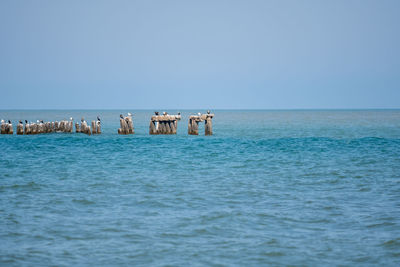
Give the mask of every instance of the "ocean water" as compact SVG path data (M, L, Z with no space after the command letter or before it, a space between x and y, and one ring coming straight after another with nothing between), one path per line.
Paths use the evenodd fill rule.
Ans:
M71 116L78 120L83 116L89 121L101 115L103 135L89 136L81 134L46 134L31 136L0 136L0 265L10 266L31 265L49 266L97 265L172 266L257 266L261 265L326 266L336 265L355 266L400 266L400 110L323 111L245 111L215 110L213 125L214 135L205 137L203 124L199 136L187 136L188 116L197 111L182 110L183 119L178 122L178 135L148 136L148 125L152 111L133 111L136 135L118 136L119 114L129 110L67 111L0 111L0 118L15 120L56 120L67 119Z

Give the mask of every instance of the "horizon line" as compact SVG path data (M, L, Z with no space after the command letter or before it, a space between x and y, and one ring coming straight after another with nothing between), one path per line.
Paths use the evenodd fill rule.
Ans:
M107 110L111 111L122 110L136 110L143 111L176 110L180 111L191 110L214 110L225 111L229 110L238 111L314 111L327 111L331 110L344 111L348 111L352 110L356 111L369 110L400 110L400 108L217 108L213 109L207 108L186 108L182 109L176 108L141 108L137 109L133 108L103 108L105 109L93 108L89 109L85 108L80 109L78 108L28 108L16 109L14 108L10 109L6 109L0 108L0 111L61 111L68 110L75 111L73 110L80 111L90 111Z

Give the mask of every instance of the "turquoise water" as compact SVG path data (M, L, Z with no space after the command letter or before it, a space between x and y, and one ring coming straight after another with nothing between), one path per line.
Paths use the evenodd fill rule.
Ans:
M148 125L152 111L133 111L136 135L120 136L116 134L119 122L119 114L129 112L125 111L0 111L0 118L15 120L56 120L85 117L89 121L101 115L103 134L99 136L88 136L81 134L47 134L31 136L0 136L0 265L149 265L153 266L222 265L254 266L261 265L374 265L398 266L400 262L400 111L214 111L214 136L187 136L188 115L198 111L182 111L183 119L178 124L178 134L174 136L148 136Z

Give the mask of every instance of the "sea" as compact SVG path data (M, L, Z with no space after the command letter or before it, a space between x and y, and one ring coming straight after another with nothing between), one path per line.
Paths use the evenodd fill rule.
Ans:
M400 110L213 110L213 136L204 136L204 123L199 126L199 136L187 135L188 116L207 110L166 110L170 114L183 113L176 135L149 135L149 122L154 110L0 110L0 119L13 120L14 132L18 120L39 121L52 121L72 118L78 122L83 116L89 123L100 115L103 134L90 136L76 133L57 133L34 135L0 135L0 265L5 266L400 266ZM135 131L135 135L118 135L119 115L132 112Z

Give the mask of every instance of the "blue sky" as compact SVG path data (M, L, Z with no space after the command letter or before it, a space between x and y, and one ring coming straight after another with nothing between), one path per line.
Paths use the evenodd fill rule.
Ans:
M400 1L351 1L258 1L254 0L242 1L97 1L14 1L1 0L0 5L0 73L1 109L155 109L229 109L366 108L400 108Z

